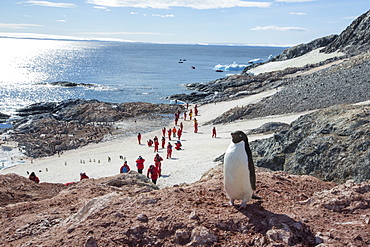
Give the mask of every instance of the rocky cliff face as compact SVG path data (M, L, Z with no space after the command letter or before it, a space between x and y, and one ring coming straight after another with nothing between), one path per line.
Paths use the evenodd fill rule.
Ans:
M274 170L280 170L295 174L305 174L314 176L323 180L342 183L349 179L359 182L365 181L370 179L370 173L367 171L370 166L370 105L365 106L337 106L318 111L301 117L292 123L289 129L275 134L272 138L256 141L252 143L251 148L256 156L257 162L257 166L265 167Z
M281 61L298 57L318 48L320 48L326 46L330 44L336 39L338 35L331 35L329 36L328 36L316 39L308 43L304 44L297 45L293 47L287 49L277 56L271 59L270 61Z
M369 50L370 46L370 10L369 10L354 21L338 36L328 45L321 51L328 53L340 50L349 53L353 52L357 53L361 51Z

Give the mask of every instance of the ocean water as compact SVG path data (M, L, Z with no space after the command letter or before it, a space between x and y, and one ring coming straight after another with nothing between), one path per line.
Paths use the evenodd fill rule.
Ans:
M201 83L217 79L231 73L238 73L242 71L234 71L219 73L214 71L215 65L246 64L250 60L259 58L266 61L270 55L279 55L284 47L218 46L129 43L115 42L47 40L27 39L0 38L0 112L13 114L15 110L33 103L51 101L57 101L80 98L97 100L116 103L141 101L155 103L169 103L163 97L178 93L190 93L183 85L189 83ZM78 83L94 84L93 88L85 86L71 88L53 86L49 84L58 81L68 81Z

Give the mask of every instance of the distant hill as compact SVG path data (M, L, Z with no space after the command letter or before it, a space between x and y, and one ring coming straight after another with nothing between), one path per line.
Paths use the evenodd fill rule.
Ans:
M369 50L370 48L370 10L357 18L339 35L332 35L316 39L308 43L304 44L300 44L285 50L280 54L272 59L271 61L281 61L301 56L317 48L324 47L321 52L329 53L337 51L341 51L347 53L357 53Z

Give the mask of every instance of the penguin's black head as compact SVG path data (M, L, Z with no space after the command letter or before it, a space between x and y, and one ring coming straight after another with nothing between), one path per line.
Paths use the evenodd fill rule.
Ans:
M231 133L232 138L232 142L235 143L239 143L241 141L245 141L243 142L248 143L248 139L246 135L243 131L236 131Z

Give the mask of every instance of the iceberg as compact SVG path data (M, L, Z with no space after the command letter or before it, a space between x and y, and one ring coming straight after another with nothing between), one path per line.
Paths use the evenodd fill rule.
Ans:
M213 70L220 71L220 70L223 71L241 71L246 67L249 65L244 65L240 64L240 65L234 62L231 64L227 65L223 65L219 64L214 66Z

